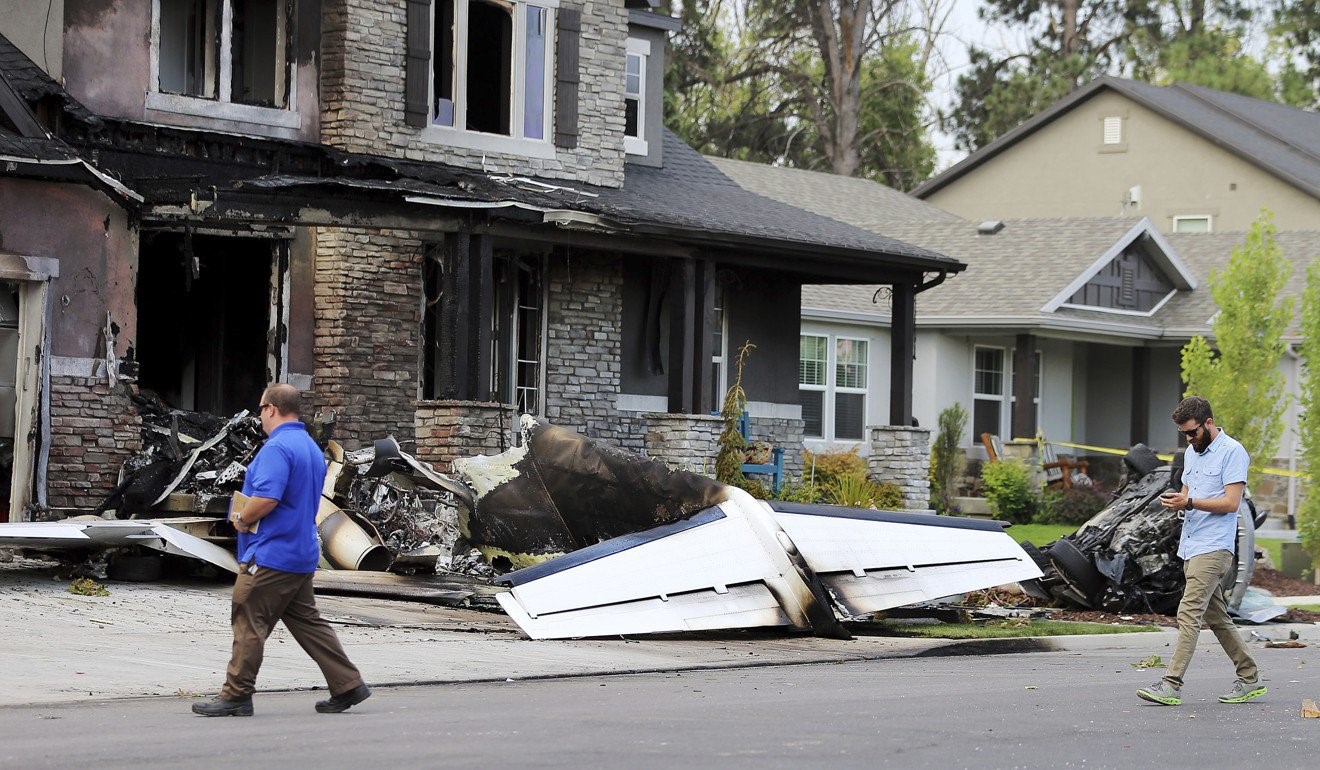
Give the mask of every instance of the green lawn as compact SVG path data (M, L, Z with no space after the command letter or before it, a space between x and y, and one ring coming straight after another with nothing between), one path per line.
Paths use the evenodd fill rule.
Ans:
M1034 545L1038 547L1055 540L1065 535L1071 534L1077 530L1078 526L1066 525L1018 524L1008 528L1006 532L1018 542L1029 541Z
M1145 632L1159 631L1157 627L1149 625L1136 626L1064 621L1034 620L1023 623L1013 620L991 621L964 623L914 623L889 619L878 622L884 630L899 636L930 638L966 639L1005 638Z
M1281 547L1283 540L1258 537L1255 541L1257 548L1268 553L1272 562L1277 569L1282 566Z

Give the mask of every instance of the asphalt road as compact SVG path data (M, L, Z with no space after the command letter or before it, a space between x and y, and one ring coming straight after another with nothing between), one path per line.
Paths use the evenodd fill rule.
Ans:
M1302 698L1320 699L1320 682L1308 671L1311 649L1254 649L1271 694L1253 704L1222 705L1213 697L1231 684L1232 670L1222 654L1199 654L1189 675L1183 707L1160 707L1137 700L1133 690L1158 678L1160 672L1132 667L1142 657L1129 651L1027 653L971 657L929 657L850 663L378 689L374 698L342 715L316 715L311 704L325 692L259 693L254 718L200 718L189 713L190 697L130 699L88 704L0 708L0 767L262 768L503 767L645 768L768 767L1035 768L1226 767L1313 768L1320 720L1299 717Z

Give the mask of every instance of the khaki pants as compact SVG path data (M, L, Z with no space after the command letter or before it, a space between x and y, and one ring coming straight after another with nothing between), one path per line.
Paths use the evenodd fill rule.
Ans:
M1186 670L1195 651L1203 620L1211 629L1234 665L1239 679L1247 683L1255 683L1258 679L1258 670L1229 615L1220 582L1232 566L1233 554L1225 549L1192 557L1184 563L1186 587L1178 609L1179 639L1173 658L1163 679L1174 687L1181 687Z
M258 567L253 575L241 568L233 590L231 617L233 632L233 648L225 684L219 696L227 700L247 699L254 692L257 675L263 659L265 642L277 621L282 621L300 646L319 666L333 695L340 695L363 684L359 671L348 659L333 629L320 615L315 603L312 574L299 574Z

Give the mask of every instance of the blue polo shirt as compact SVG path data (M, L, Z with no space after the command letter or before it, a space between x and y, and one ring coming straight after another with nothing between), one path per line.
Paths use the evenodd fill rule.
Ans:
M1223 497L1228 484L1247 482L1250 457L1240 443L1229 436L1221 429L1216 437L1207 447L1204 453L1199 453L1190 447L1184 454L1183 484L1188 488L1188 497L1198 499ZM1186 513L1177 555L1184 560L1218 550L1236 551L1238 512L1220 514L1195 509Z
M303 422L288 422L276 427L248 466L242 491L245 495L279 500L277 507L261 519L256 534L238 533L237 560L285 572L305 574L315 572L320 556L315 520L326 473L324 454L307 432Z

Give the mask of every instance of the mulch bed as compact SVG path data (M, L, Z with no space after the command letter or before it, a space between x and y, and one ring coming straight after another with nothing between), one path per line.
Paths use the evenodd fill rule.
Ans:
M1050 619L1126 625L1152 625L1172 628L1177 626L1176 617L1156 614L1117 614L1099 611L1079 610L1061 610L1050 613ZM1320 604L1320 587L1288 576L1276 570L1258 566L1253 573L1252 586L1269 591L1273 596L1317 596L1316 604ZM1279 622L1320 622L1320 613L1293 608L1275 620ZM1011 604L1000 600L1003 605Z

